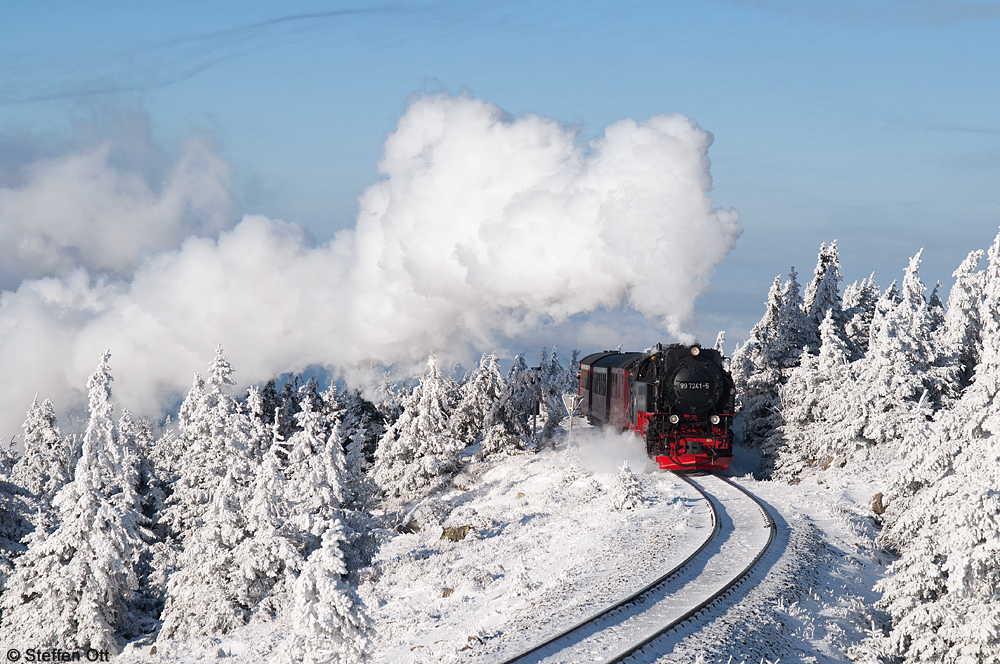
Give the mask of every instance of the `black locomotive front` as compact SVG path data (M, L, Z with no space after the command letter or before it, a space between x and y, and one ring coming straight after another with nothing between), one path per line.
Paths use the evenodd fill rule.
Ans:
M663 468L713 470L728 469L732 456L732 420L735 407L734 385L720 352L714 349L675 344L667 347L661 347L635 364L635 430L645 438L648 452ZM646 397L644 404L640 397L644 393Z
M579 386L582 412L594 423L631 430L644 438L649 455L663 468L674 469L718 470L728 468L732 457L732 420L735 407L734 384L720 352L695 345L676 344L665 347L658 344L655 349L644 353L623 353L619 351L606 351L589 355L581 360Z

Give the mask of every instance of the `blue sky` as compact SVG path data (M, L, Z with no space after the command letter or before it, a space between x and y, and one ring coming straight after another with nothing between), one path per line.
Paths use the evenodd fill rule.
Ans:
M699 308L705 332L726 326L736 338L758 318L772 276L795 265L807 281L820 242L838 237L847 281L875 272L882 287L901 275L908 257L924 246L923 279L946 281L967 251L988 246L1000 222L1000 3L925 1L834 2L762 0L755 2L455 2L382 4L334 2L6 2L0 9L0 142L8 162L42 152L79 131L80 122L132 113L146 114L154 142L169 153L193 132L209 132L234 170L235 214L260 213L300 224L321 241L354 222L358 196L375 178L384 140L417 90L465 90L514 114L534 113L579 126L583 141L617 120L678 111L716 136L711 150L714 205L738 210L745 231Z

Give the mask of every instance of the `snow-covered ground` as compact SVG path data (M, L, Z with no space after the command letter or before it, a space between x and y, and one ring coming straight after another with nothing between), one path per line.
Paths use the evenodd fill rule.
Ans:
M514 643L527 646L645 585L688 556L710 534L708 504L675 475L654 469L635 439L584 429L570 443L563 434L555 448L481 462L470 458L450 489L383 515L387 526L377 558L358 588L374 619L376 630L370 649L373 661L383 663L494 661ZM744 451L730 473L736 482L769 504L780 531L755 577L696 623L696 628L658 661L793 661L842 662L871 629L880 629L884 619L873 611L873 586L883 569L872 541L876 531L870 506L873 494L884 489L878 476L840 469L821 473L796 485L754 481L749 474L757 460ZM251 625L225 636L155 645L131 645L117 660L121 662L260 661L273 658L290 626L280 620ZM617 471L625 459L639 476L645 503L638 509L615 511L612 500ZM458 542L442 537L446 528L469 528Z

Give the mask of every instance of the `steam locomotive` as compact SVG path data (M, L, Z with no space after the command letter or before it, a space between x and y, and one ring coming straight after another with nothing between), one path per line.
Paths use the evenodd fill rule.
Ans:
M673 344L665 347L658 343L656 348L643 353L607 351L590 355L580 360L579 391L581 412L591 423L633 431L645 440L647 452L663 469L716 471L728 469L732 458L732 421L735 408L735 392L733 380L719 351L694 345Z

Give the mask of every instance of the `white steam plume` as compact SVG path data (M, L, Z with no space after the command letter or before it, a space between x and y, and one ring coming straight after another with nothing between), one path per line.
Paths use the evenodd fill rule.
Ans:
M23 182L9 184L0 179L0 278L3 282L65 274L78 267L129 277L143 255L176 247L187 235L213 235L230 225L229 166L199 138L187 142L179 159L162 181L151 182L138 168L113 163L114 141L108 140L74 150L58 157L37 160L24 167Z
M536 115L512 119L495 106L470 97L441 94L415 98L386 143L380 169L384 177L363 193L357 227L318 247L295 225L251 215L216 239L190 237L177 249L158 252L141 263L130 283L95 279L81 268L66 276L28 281L0 298L0 367L19 378L0 384L4 434L14 431L35 392L64 406L78 395L103 350L111 348L116 397L135 411L153 413L185 391L221 342L243 382L260 382L278 373L320 364L346 371L370 361L411 365L435 349L444 359L465 360L508 339L577 314L626 302L680 336L691 320L695 300L741 233L735 212L711 208L708 151L712 138L693 121L678 115L659 115L646 122L619 121L587 146L578 145L575 130Z
M621 432L596 427L586 428L574 432L574 442L582 466L590 471L604 473L614 473L620 470L626 461L634 473L649 473L658 469L658 464L649 457L646 451L645 441L630 431Z

